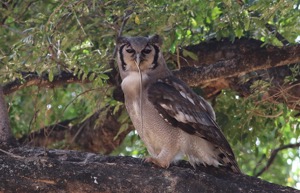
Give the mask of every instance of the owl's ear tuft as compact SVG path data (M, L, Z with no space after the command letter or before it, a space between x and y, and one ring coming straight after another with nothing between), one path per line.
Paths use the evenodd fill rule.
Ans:
M156 34L150 37L149 38L149 42L152 44L154 44L160 47L162 45L163 41L163 39L158 35Z
M117 38L116 42L117 44L121 44L128 43L128 38L126 37L121 36Z

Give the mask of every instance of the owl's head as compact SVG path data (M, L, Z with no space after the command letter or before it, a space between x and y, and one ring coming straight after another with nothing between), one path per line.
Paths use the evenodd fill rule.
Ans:
M160 48L162 44L162 39L157 35L149 37L119 37L117 40L117 49L118 47L117 57L118 65L120 73L122 79L131 74L131 72L141 72L141 73L152 77L155 75L157 76L167 70L168 71L167 67L163 58Z

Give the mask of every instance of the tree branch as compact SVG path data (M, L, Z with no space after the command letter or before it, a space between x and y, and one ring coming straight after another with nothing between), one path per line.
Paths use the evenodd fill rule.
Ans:
M131 192L189 192L194 193L198 192L207 193L215 192L222 193L242 193L246 192L259 193L284 193L282 192L296 193L300 191L294 189L274 184L252 177L241 174L236 174L229 172L223 168L206 167L199 165L195 171L187 162L182 161L175 165L171 165L168 169L159 168L147 163L143 163L141 159L129 157L114 156L103 156L91 153L85 153L76 151L56 150L46 150L42 148L31 148L21 147L10 151L11 154L1 153L0 178L0 191L5 192L120 192L124 193Z
M57 75L54 76L53 81L49 81L48 74L44 74L41 76L39 75L35 72L21 72L23 79L17 79L11 82L10 82L3 86L3 91L5 95L11 94L12 93L20 89L31 86L48 87L52 88L56 86L72 83L84 83L91 82L87 79L83 80L80 78L83 76L79 76L75 75L71 72L61 71L61 73Z
M257 177L261 175L267 170L268 170L271 165L273 162L279 151L284 150L290 148L295 148L300 147L300 143L294 143L296 144L292 144L284 145L280 147L273 150L269 159L265 167L263 168L256 174L253 176Z
M220 42L217 47L215 42L204 43L184 48L189 51L197 54L197 61L189 57L185 57L185 60L181 60L180 64L186 66L174 72L176 75L191 86L199 86L200 84L204 84L220 79L239 76L253 71L291 64L300 62L300 45L280 47L280 48L269 45L261 48L262 42L255 40L239 39L241 40L236 40L234 44L231 43L227 40ZM204 63L209 61L208 65ZM215 49L215 52L211 51Z
M267 23L266 25L265 23L265 26L270 32L275 34L275 36L284 46L289 45L289 41L285 38L277 31L276 27L272 25Z

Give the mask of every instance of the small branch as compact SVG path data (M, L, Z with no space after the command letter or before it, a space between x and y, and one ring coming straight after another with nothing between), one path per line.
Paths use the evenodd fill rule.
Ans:
M24 159L25 157L14 154L9 152L2 149L0 149L0 152L4 153L14 158L19 159Z
M18 79L14 80L15 81L10 82L4 86L3 87L3 91L5 95L9 94L25 87L32 86L49 87L51 88L60 85L68 83L77 83L75 82L82 83L86 83L90 81L88 79L84 80L81 80L81 77L79 77L71 72L62 71L61 73L55 76L54 77L52 83L49 79L47 74L40 76L37 73L33 72L21 72L23 78L22 80Z
M272 25L267 23L266 25L265 23L265 27L272 33L274 33L276 38L285 46L289 44L289 41L285 38L277 31L275 26Z
M271 115L267 115L263 113L258 110L255 110L251 113L254 115L266 118L276 118L282 115L283 113L282 109L281 111L280 111L276 114Z
M284 145L280 147L273 150L269 159L265 167L260 170L255 176L256 177L260 176L261 175L267 170L268 170L270 166L273 162L279 151L290 148L295 148L300 147L300 141L299 143Z
M265 69L292 64L300 62L300 45L279 47L268 45L261 48L262 42L251 39L239 39L241 40L236 40L234 44L229 43L228 41L218 42L218 48L211 47L217 43L213 42L210 42L186 47L185 49L191 52L196 53L198 57L198 61L188 57L185 57L187 62L180 60L181 66L182 66L180 70L175 70L174 73L176 75L188 84L188 85L196 87L202 84L205 84L223 78L227 78L240 76L250 72ZM209 58L216 58L214 54L209 55L209 53L214 50L222 56L217 59L219 60L213 60ZM218 49L227 46L229 47L226 51ZM206 61L202 66L200 61ZM231 57L226 57L227 55L231 55Z

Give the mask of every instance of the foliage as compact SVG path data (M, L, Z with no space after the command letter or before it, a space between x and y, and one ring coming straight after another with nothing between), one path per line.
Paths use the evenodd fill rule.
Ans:
M161 35L165 39L164 52L176 53L178 47L194 44L215 38L219 40L226 38L234 39L244 37L258 39L279 46L283 45L265 25L270 24L292 44L300 34L300 20L299 1L271 0L245 0L245 4L238 4L242 1L227 0L223 1L186 0L180 1L152 0L121 1L113 0L109 1L83 0L59 1L55 0L37 1L26 0L3 2L0 11L1 16L0 35L0 83L7 83L17 79L22 79L22 72L36 72L39 76L46 75L51 82L62 71L72 72L79 77L94 82L87 84L70 84L62 87L48 88L40 88L32 87L21 90L11 95L8 100L12 126L16 136L20 137L24 134L63 120L75 118L80 122L100 108L112 105L119 109L120 104L112 99L112 87L106 83L108 78L105 73L111 70L109 64L114 48L114 40L120 29L123 17L126 12L132 13L123 31L124 35L147 35L156 33ZM268 85L257 82L253 89L261 88L253 95L246 99L240 98L237 93L226 90L217 98L215 107L219 123L233 147L242 170L247 174L252 175L265 165L272 150L282 145L299 141L300 119L294 116L298 113L289 109L284 104L271 104L261 99L264 90ZM269 170L263 174L262 178L280 184L295 186L300 183L299 169L299 150L289 149L281 152ZM132 132L124 142L123 147L114 154L142 156L146 152L136 135ZM295 76L287 79L294 82ZM126 119L122 124L129 124ZM131 148L131 143L135 149Z

